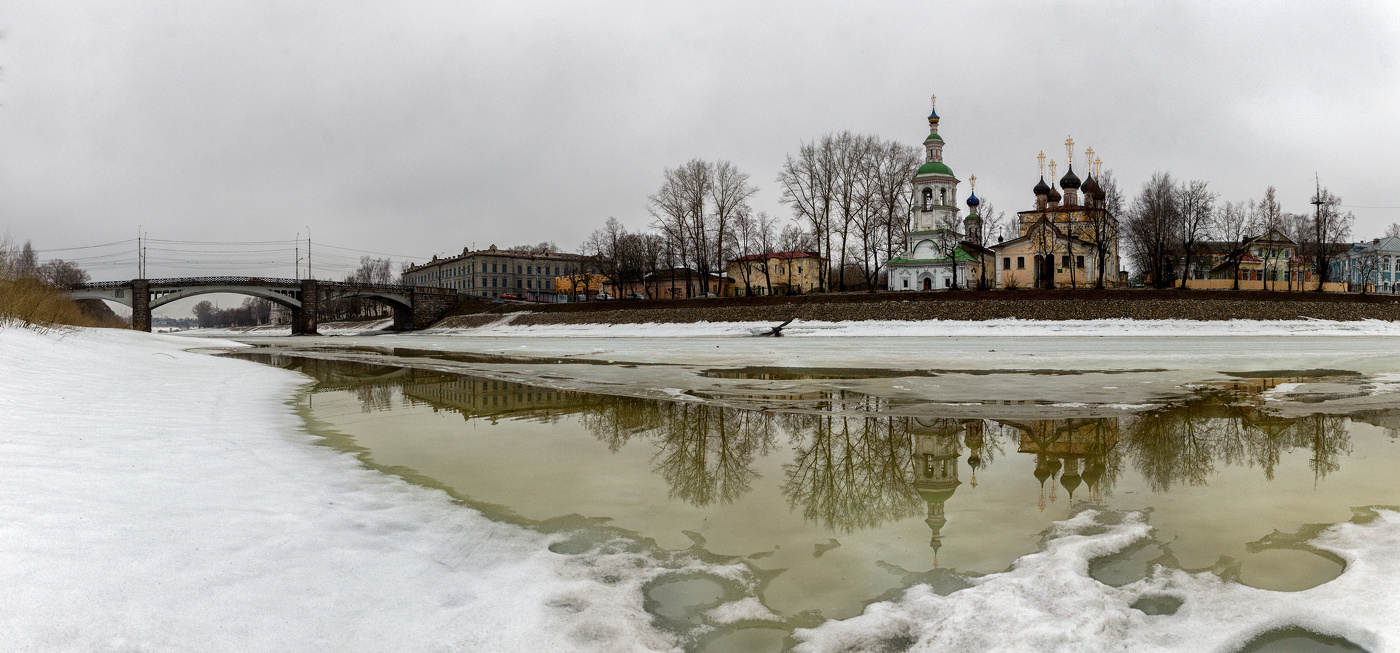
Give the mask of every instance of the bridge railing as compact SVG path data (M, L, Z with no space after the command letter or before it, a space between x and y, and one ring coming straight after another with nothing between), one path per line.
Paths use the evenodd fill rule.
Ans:
M149 279L149 283L152 287L176 285L245 284L299 286L301 280L297 279L239 276L209 276L207 277L192 277ZM387 284L335 281L318 281L321 287L332 287L407 292L412 287L398 284ZM75 290L117 288L131 286L131 281L106 281L75 284L68 287Z

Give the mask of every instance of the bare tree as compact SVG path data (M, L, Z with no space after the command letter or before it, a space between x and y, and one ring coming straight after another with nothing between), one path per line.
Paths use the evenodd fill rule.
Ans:
M728 257L733 262L746 296L753 295L753 283L755 275L755 260L763 260L766 264L767 252L762 252L759 234L759 223L760 217L747 210L734 217L732 245ZM758 259L750 258L759 254Z
M1120 221L1124 211L1125 199L1111 170L1101 174L1096 182L1103 193L1103 200L1096 200L1097 207L1091 212L1084 232L1093 242L1093 253L1096 269L1095 287L1102 290L1105 286L1105 276L1110 260L1118 250L1118 243L1120 236Z
M1312 247L1311 256L1319 275L1318 292L1323 290L1323 284L1329 282L1331 261L1336 257L1340 245L1350 237L1351 229L1355 219L1351 212L1341 213L1339 209L1341 199L1322 187L1318 181L1315 194L1311 201L1315 208L1311 232Z
M1186 289L1198 247L1202 241L1210 240L1210 231L1214 217L1214 205L1217 195L1208 190L1208 182L1197 180L1183 181L1176 189L1176 213L1177 223L1174 230L1181 249L1182 259L1182 289Z
M1266 237L1272 232L1277 231L1281 233L1286 231L1285 222L1285 215L1276 197L1276 189L1270 185L1266 190L1263 197L1254 207L1254 225L1261 235ZM1262 277L1267 281L1277 274L1271 274L1276 263L1276 258L1271 251L1261 252L1265 255L1261 257Z
M1139 270L1152 276L1154 287L1161 288L1169 287L1172 273L1170 251L1174 225L1178 222L1174 179L1168 173L1158 172L1148 181L1143 184L1130 209L1125 231L1130 251Z
M36 271L38 278L52 286L63 288L88 281L90 277L88 273L76 264L62 259L52 259L38 266Z
M704 285L708 290L708 274L713 254L719 250L711 248L710 210L708 204L714 179L714 165L699 159L695 159L675 169L665 169L662 188L649 198L648 209L655 221L655 226L664 233L673 244L681 267L689 271L693 260L704 280ZM687 278L687 293L691 287Z
M1239 269L1245 246L1250 236L1249 232L1252 226L1249 206L1244 202L1226 202L1220 210L1215 213L1214 230L1218 237L1228 245L1227 260L1232 269L1234 279L1233 288L1238 291L1240 278Z
M1392 222L1385 230L1384 237L1400 237L1400 223Z
M835 190L836 162L834 138L828 135L819 142L802 144L796 157L788 155L777 180L782 187L781 201L791 207L798 222L809 225L812 238L812 247L819 255L830 259L830 228ZM825 265L819 268L819 290L826 291L829 286L828 272Z
M709 186L709 193L712 207L714 234L714 265L722 275L725 270L726 248L732 237L731 231L733 222L738 216L747 215L750 211L748 201L759 189L748 182L750 177L728 161L720 161L713 166L713 181ZM704 283L707 289L710 275L706 274ZM722 280L717 290L723 290ZM708 271L702 268L702 274Z

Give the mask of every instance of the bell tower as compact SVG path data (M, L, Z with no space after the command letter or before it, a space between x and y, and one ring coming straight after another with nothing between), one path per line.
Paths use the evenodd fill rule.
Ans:
M936 111L936 96L931 97L932 109L928 118L929 134L924 141L925 162L918 170L913 181L915 192L915 204L910 226L910 232L927 232L943 227L951 228L955 224L958 211L956 199L958 180L951 169L943 162L944 141L938 132L940 119Z

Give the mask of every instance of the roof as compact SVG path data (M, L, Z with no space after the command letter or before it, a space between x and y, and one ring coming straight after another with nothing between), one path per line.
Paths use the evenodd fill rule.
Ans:
M400 274L405 274L428 268L465 260L479 255L486 256L543 261L579 261L583 258L580 254L566 253L536 253L496 249L494 247L486 250L467 251L455 256L439 258L437 257L425 263L412 265Z
M941 162L935 161L931 161L922 165L918 170L916 174L920 176L928 174L943 175L950 177L954 176L952 171L948 166Z
M938 133L934 132L929 134L925 141L926 142L930 141L934 141L945 142Z
M755 254L729 259L730 262L743 261L760 261L768 259L801 259L812 258L825 260L817 252L797 251L787 251L785 252L777 252L765 254Z

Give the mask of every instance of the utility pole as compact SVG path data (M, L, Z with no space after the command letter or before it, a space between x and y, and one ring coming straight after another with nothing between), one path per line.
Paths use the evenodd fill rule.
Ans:
M300 238L298 233L295 238L294 255L294 277L299 280L301 278L300 261L299 244Z
M1326 231L1323 227L1320 215L1320 209L1323 203L1320 187L1320 179L1315 171L1315 194L1311 201L1315 208L1315 220L1313 225L1315 244L1318 248L1319 256L1315 257L1318 267L1318 292L1322 291L1322 282L1327 276L1321 268L1323 257L1322 253L1328 251L1328 244L1322 241ZM1365 282L1363 279L1363 293Z
M309 225L306 227L308 231L308 243L307 266L307 278L314 279L314 275L311 266L311 231Z

